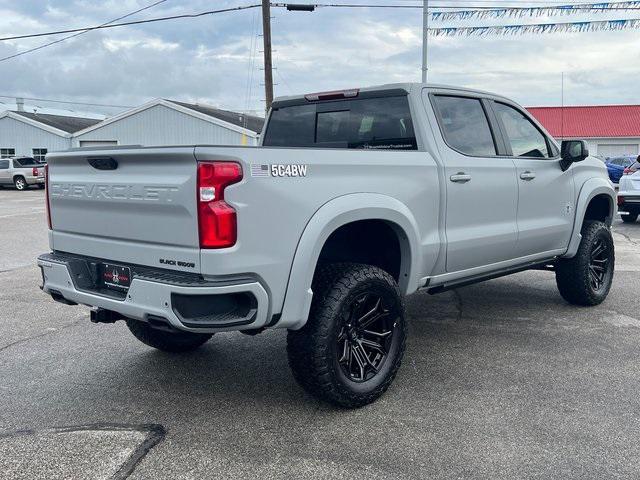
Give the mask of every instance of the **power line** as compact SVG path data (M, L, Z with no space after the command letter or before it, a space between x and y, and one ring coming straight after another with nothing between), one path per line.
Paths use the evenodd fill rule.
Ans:
M0 95L0 98L5 98L10 99L21 98L24 100L45 102L54 103L74 105L83 106L108 107L109 108L134 108L130 106L105 104L93 103L78 102L57 100L37 98L33 98L23 97L19 95Z
M151 23L180 19L195 18L216 14L251 9L261 7L261 4L253 4L243 6L207 11L195 14L185 14L154 18L129 22L104 24L90 27L52 31L33 34L19 35L0 38L0 42L4 41L47 36L69 33L83 32L83 33L96 30ZM423 7L418 5L376 4L349 4L319 3L317 4L309 4L317 7L340 8L377 8L394 9L422 9ZM598 8L598 11L621 10L640 10L640 7L607 7L603 6ZM503 8L526 9L531 7L499 5ZM286 8L287 4L278 2L271 5L275 7L282 7ZM449 6L434 6L429 8L453 8ZM470 8L496 8L487 6L469 7ZM454 7L460 9L462 5L457 5Z
M62 30L38 33L34 34L19 35L0 38L0 41L4 41L55 35L69 33L82 32L126 26L166 21L179 19L194 18L216 14L244 10L261 7L261 4L248 5L208 11L195 14L184 14L127 22L89 27Z
M15 58L25 54L29 53L60 43L69 39L74 38L89 32L89 29L81 32L71 35L62 38L36 47L25 50L3 58L0 58L0 62ZM168 0L159 0L154 3L127 14L114 19L100 25L101 26L105 26L111 24L115 22L131 16L156 6L167 1Z

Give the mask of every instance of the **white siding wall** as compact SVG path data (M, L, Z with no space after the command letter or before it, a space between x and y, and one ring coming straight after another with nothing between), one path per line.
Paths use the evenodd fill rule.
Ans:
M640 138L604 138L600 139L589 139L588 142L590 151L595 154L607 156L612 155L637 155L640 151Z
M640 154L640 138L633 138L629 137L619 138L591 138L585 139L591 155L599 155L608 156L612 155L616 156L621 155L635 155ZM557 138L558 142L562 142L560 138Z
M73 138L73 147L80 146L80 141L108 141L117 140L119 145L130 145L137 144L150 146L171 145L215 144L222 145L242 145L242 134L177 111L162 105L157 105L145 110ZM255 145L257 140L246 136L246 144Z
M16 155L32 155L32 148L45 148L50 152L65 150L70 148L70 139L62 137L14 119L9 117L5 117L0 120L0 148L14 148L16 151Z

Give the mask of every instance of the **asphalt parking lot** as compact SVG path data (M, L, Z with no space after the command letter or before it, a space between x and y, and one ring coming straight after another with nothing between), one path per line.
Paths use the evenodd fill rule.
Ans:
M410 337L405 362L393 386L379 402L356 411L339 410L316 401L296 385L286 363L285 332L275 331L252 337L237 334L218 334L198 352L176 356L155 351L136 341L123 324L91 325L85 308L59 305L40 292L35 255L48 250L42 191L0 190L0 472L0 478L467 478L640 478L640 306L640 222L629 226L616 219L614 229L617 261L614 285L606 303L591 309L568 306L557 293L553 274L534 270L433 296L420 292L409 299Z

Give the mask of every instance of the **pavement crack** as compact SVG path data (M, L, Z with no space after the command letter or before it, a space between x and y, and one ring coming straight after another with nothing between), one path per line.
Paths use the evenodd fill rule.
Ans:
M84 320L84 316L83 318L57 328L52 328L40 333L24 338L15 341L1 347L0 348L0 353L3 352L11 347L39 338L58 332L62 330L76 325L80 323Z
M98 423L96 424L91 424L48 428L39 430L33 429L25 429L12 432L0 432L0 439L13 438L28 435L35 435L48 432L57 433L65 433L87 431L134 431L145 433L146 437L143 442L139 444L127 459L113 475L111 480L125 480L132 474L137 466L146 455L158 444L164 440L166 434L166 430L164 426L160 424L132 424Z
M640 245L637 241L633 240L629 235L620 231L616 231L614 232L624 237L627 241L633 245Z
M158 444L164 440L166 434L166 430L163 425L157 424L144 424L136 427L137 430L148 432L147 437L134 451L127 460L113 476L112 480L123 480L127 478L132 474L136 467L149 452Z

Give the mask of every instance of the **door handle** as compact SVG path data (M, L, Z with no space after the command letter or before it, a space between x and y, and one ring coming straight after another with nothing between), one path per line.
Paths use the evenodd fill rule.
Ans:
M450 176L450 180L453 182L460 183L465 183L470 181L471 180L471 176L462 172L457 172L459 173Z
M527 181L535 179L536 176L534 172L528 171L526 171L520 174L520 178L523 180L527 180Z

